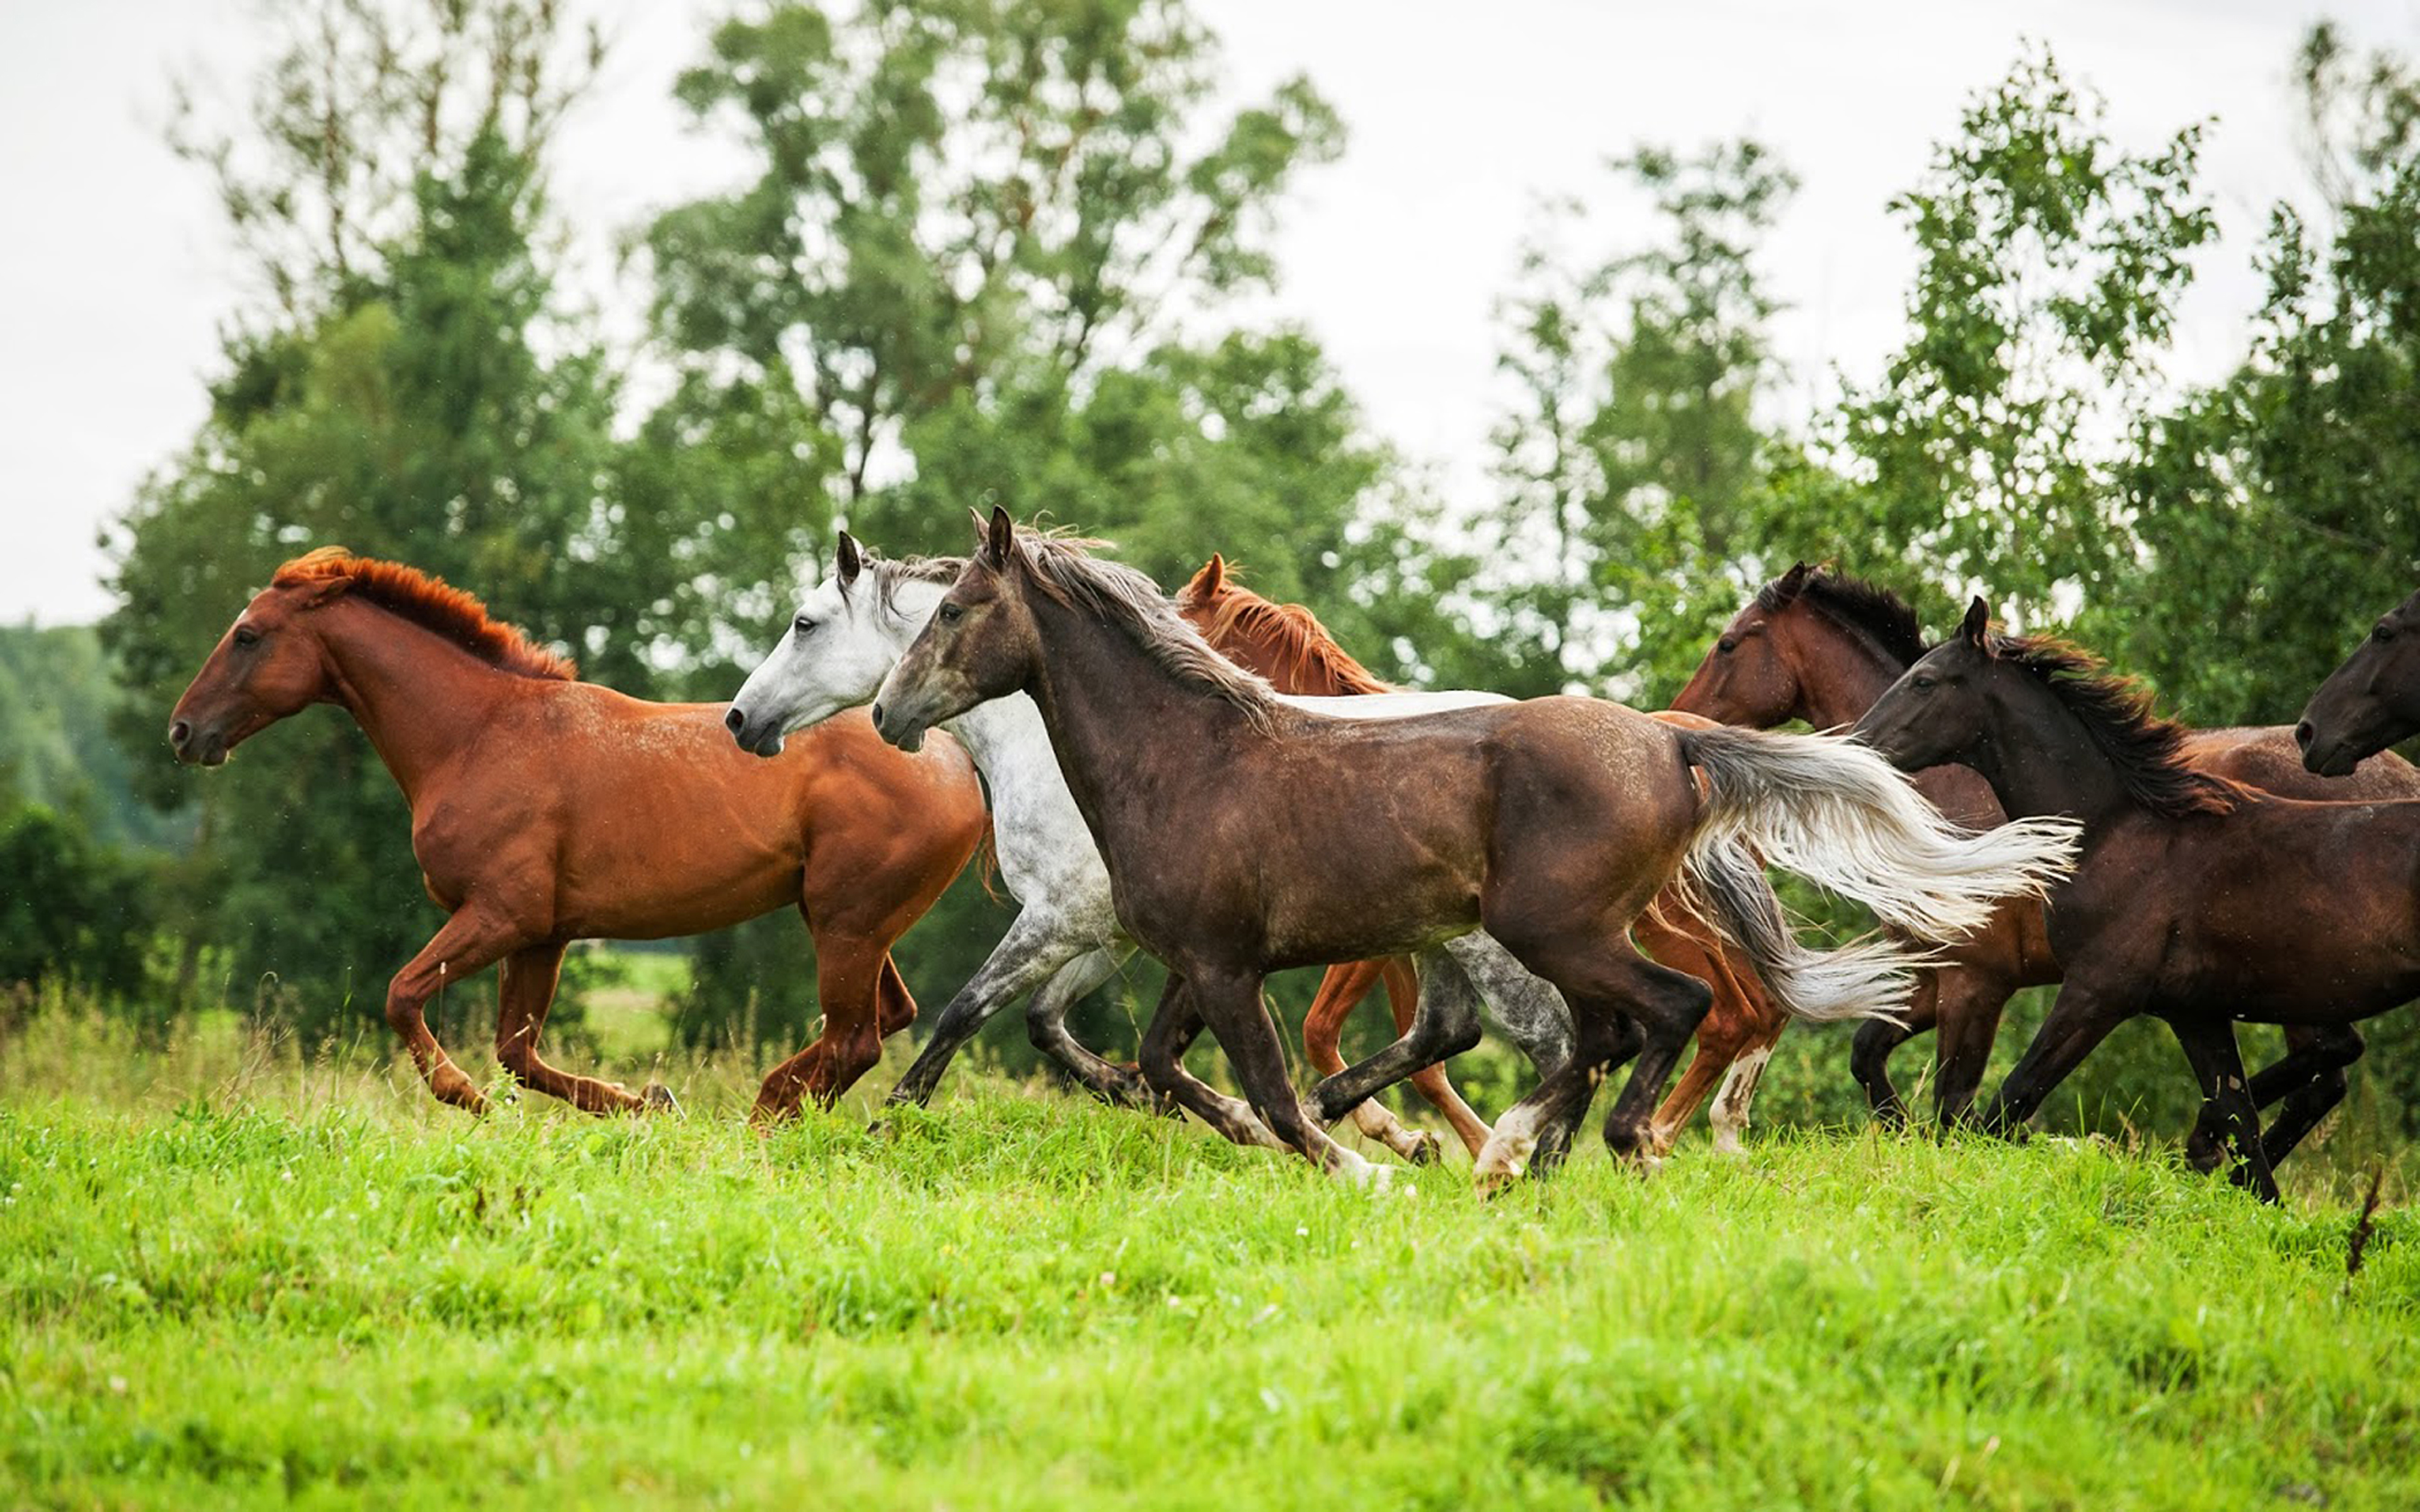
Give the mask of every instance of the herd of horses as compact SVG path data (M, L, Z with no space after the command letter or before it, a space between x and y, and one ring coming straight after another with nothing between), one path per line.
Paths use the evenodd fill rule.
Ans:
M755 1118L834 1103L917 1013L890 951L988 841L1019 912L982 968L946 1005L892 1101L929 1100L956 1052L999 1011L1023 998L1032 1042L1104 1101L1171 1112L1365 1181L1388 1174L1327 1134L1342 1119L1408 1162L1436 1151L1374 1099L1407 1078L1469 1149L1482 1189L1562 1160L1603 1079L1631 1065L1604 1132L1616 1155L1652 1165L1710 1095L1716 1148L1736 1149L1761 1068L1790 1021L1862 1019L1851 1063L1878 1117L1904 1118L1887 1057L1913 1034L1935 1031L1937 1119L2013 1132L2119 1021L2148 1013L2171 1026L2205 1095L2188 1154L2273 1200L2275 1166L2343 1097L2362 1020L2420 996L2420 773L2385 748L2420 732L2420 594L2381 620L2290 728L2188 732L2077 647L1996 630L1978 598L1953 637L1929 648L1908 606L1883 588L1803 563L1765 585L1724 628L1671 710L1649 715L1597 699L1399 690L1373 676L1306 610L1252 594L1215 558L1174 596L1084 541L1019 527L995 510L968 559L884 560L842 532L832 570L728 705L648 703L591 684L460 591L403 564L323 548L284 564L224 635L171 716L178 760L216 766L246 737L317 702L337 702L356 718L410 802L414 853L446 923L390 983L385 1014L436 1098L477 1113L486 1096L429 1032L423 1007L448 981L500 964L497 1058L516 1081L597 1114L669 1105L670 1095L557 1070L537 1048L566 948L576 939L690 935L795 905L816 945L819 1037L764 1078ZM1140 947L1167 966L1167 985L1130 1065L1078 1042L1067 1014ZM1444 1063L1479 1041L1486 1014L1537 1068L1536 1087L1490 1126L1452 1090ZM1790 872L1873 910L1873 935L1819 950L1799 941L1767 872ZM1299 1092L1261 989L1268 972L1326 965L1303 1037L1318 1085ZM2023 986L2061 984L2032 1043L1988 1103L1974 1105L2005 1002ZM1339 1049L1347 1015L1383 984L1398 1037L1349 1067ZM2285 1025L2285 1057L2247 1077L2236 1023ZM1240 1099L1192 1075L1185 1053L1205 1027L1226 1056Z

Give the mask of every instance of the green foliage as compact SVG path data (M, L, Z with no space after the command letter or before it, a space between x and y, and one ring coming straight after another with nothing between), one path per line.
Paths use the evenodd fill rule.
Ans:
M85 825L37 804L0 813L0 990L13 987L75 986L106 999L132 998L151 986L147 957L153 928L149 878L145 864L101 844Z
M2360 70L2324 26L2306 44L2301 79L2310 115L2320 131L2335 236L2325 242L2289 208L2277 208L2262 255L2271 285L2246 362L2228 381L2193 398L2148 434L2126 485L2157 568L2131 598L2144 611L2193 612L2194 636L2163 635L2155 624L2134 624L2126 652L2199 718L2211 723L2288 721L2378 613L2407 596L2420 570L2420 145L2411 125L2420 109L2420 83L2398 60L2380 55ZM2186 606L2224 606L2225 613L2196 612Z
M121 1090L60 1101L10 1080L0 1129L0 1343L17 1429L0 1440L0 1496L12 1503L200 1505L351 1502L555 1506L632 1499L794 1506L800 1488L857 1506L1512 1505L2242 1507L2289 1498L2359 1508L2412 1502L2420 1384L2407 1339L2420 1268L2420 1226L2391 1205L2350 1279L2350 1201L2331 1190L2268 1211L2162 1158L2092 1143L2016 1147L1871 1136L1761 1141L1739 1162L1690 1153L1644 1181L1588 1149L1554 1184L1480 1202L1454 1169L1416 1173L1415 1191L1376 1197L1175 1124L973 1080L877 1139L852 1115L753 1136L737 1124L743 1082L686 1121L596 1122L520 1103L478 1123L429 1106L416 1085L350 1082L346 1067L275 1064L245 1100L167 1103L126 1080L123 1057L90 1044Z
M1947 608L1947 588L1982 584L2001 612L2027 625L2070 619L2078 602L2097 609L2142 569L2129 513L2117 508L2113 449L2133 421L2162 397L2158 366L2195 251L2213 234L2215 223L2194 182L2201 128L2189 125L2151 155L2119 150L2103 134L2104 106L2071 86L2047 54L2032 54L1966 110L1958 136L1938 148L1925 182L1896 203L1916 241L1919 270L1908 301L1909 338L1876 385L1852 391L1824 438L1856 488L1826 497L1823 515L1767 544L1777 559L1820 528L1803 554L1927 587L1926 609Z
M121 678L94 631L86 626L35 627L0 625L0 798L40 804L85 825L101 844L150 849L180 845L189 840L193 815L183 809L163 812L144 803L134 791L135 751L154 769L165 767L164 717L140 739L119 743L111 717L125 699Z
M130 695L116 723L129 748L149 749L178 692L236 613L281 561L322 543L403 559L479 592L501 615L565 638L641 692L644 663L610 632L645 560L614 549L597 492L609 457L613 392L597 357L551 329L551 274L538 261L536 154L562 81L544 69L554 38L535 23L551 10L498 4L439 8L407 42L375 7L334 7L334 31L302 36L263 82L254 130L267 162L241 153L215 159L240 232L272 224L281 303L262 326L233 336L209 417L186 455L150 483L114 537L119 606L101 625L102 641L124 667ZM438 922L422 895L401 795L349 720L333 713L308 715L246 747L228 779L201 788L200 841L170 887L166 913L186 944L185 980L202 944L229 947L232 980L277 987L261 995L315 1037L350 1026ZM479 70L421 74L411 60L470 40L516 39ZM140 774L155 802L190 804L199 780L161 764ZM401 180L381 154L399 133L425 145ZM305 104L347 141L329 144L291 127ZM478 124L458 132L429 122L467 111Z
M1772 367L1765 328L1776 308L1752 264L1757 242L1784 207L1797 181L1761 143L1742 139L1686 157L1650 147L1609 165L1621 186L1649 199L1661 237L1646 246L1575 265L1556 241L1581 223L1576 203L1553 207L1549 227L1525 248L1521 287L1505 304L1498 368L1512 378L1518 402L1496 431L1503 504L1489 525L1498 554L1544 567L1506 587L1494 606L1513 630L1507 692L1545 693L1611 682L1622 695L1641 699L1652 686L1672 692L1698 653L1699 626L1738 590L1718 569L1745 548L1750 502L1764 487L1776 447L1756 409Z

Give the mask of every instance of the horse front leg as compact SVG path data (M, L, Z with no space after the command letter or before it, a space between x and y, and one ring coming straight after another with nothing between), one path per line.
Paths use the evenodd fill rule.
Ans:
M2029 1046L1982 1113L1970 1120L1973 1126L1996 1137L2009 1137L2036 1114L2049 1095L2118 1024L2134 1015L2132 1002L2071 976Z
M886 1099L889 1103L927 1103L954 1057L994 1014L1020 995L1043 984L1086 949L1084 940L1060 928L1048 915L1030 908L1021 912L980 968L937 1016L931 1034L908 1070Z
M1281 1040L1261 998L1262 975L1256 971L1193 967L1185 971L1186 995L1226 1055L1255 1115L1278 1139L1322 1170L1367 1183L1384 1184L1387 1172L1332 1140L1295 1092L1285 1063Z
M1349 1014L1382 979L1386 980L1400 1036L1418 1006L1418 980L1409 980L1406 995L1397 995L1398 963L1374 960L1331 964L1325 973L1303 1026L1302 1036L1309 1063L1324 1077L1332 1077L1346 1069L1341 1049L1342 1029ZM1434 1138L1406 1128L1394 1115L1374 1101L1365 1101L1348 1110L1356 1128L1365 1137L1387 1146L1400 1157L1416 1165L1435 1157ZM1452 1098L1450 1087L1444 1095Z
M496 1041L498 1061L520 1082L544 1094L568 1102L583 1112L598 1115L640 1111L648 1106L673 1106L669 1093L651 1086L649 1096L636 1096L618 1085L561 1071L542 1059L537 1044L556 990L565 945L557 941L525 947L505 956L501 968Z
M2349 1087L2345 1072L2365 1054L2366 1044L2360 1034L2348 1025L2320 1027L2294 1026L2287 1031L2288 1055L2251 1077L2250 1095L2262 1109L2283 1101L2279 1115L2262 1137L2265 1153L2273 1168L2285 1159L2342 1100ZM2214 1171L2224 1157L2225 1119L2215 1104L2206 1101L2186 1144L2186 1159L2193 1167L2206 1173Z
M1065 1024L1071 1010L1086 995L1114 976L1131 952L1131 944L1090 949L1060 968L1029 1000L1027 1017L1029 1039L1035 1047L1049 1055L1100 1100L1111 1105L1140 1110L1154 1110L1158 1103L1138 1065L1118 1065L1095 1054L1077 1041Z
M759 1124L794 1116L806 1099L826 1109L880 1059L883 977L889 944L897 932L873 937L821 925L814 929L817 962L817 991L823 1016L823 1029L814 1041L767 1072L750 1119Z
M1183 975L1171 970L1141 1041L1140 1064L1145 1080L1159 1096L1237 1145L1286 1149L1247 1103L1220 1093L1192 1075L1183 1065L1184 1055L1205 1024L1194 1008Z
M425 1023L424 1005L445 985L471 977L504 956L521 941L514 930L471 904L452 915L437 933L391 981L385 1006L385 1019L403 1042L424 1080L441 1102L478 1114L485 1113L487 1100L471 1079L453 1062Z
M2245 1076L2232 1023L2223 1018L2170 1020L2172 1027L2210 1103L2217 1108L2225 1137L2237 1152L2238 1163L2230 1178L2269 1204L2281 1198L2262 1140L2258 1111Z
M1395 1083L1476 1045L1481 1036L1476 990L1454 959L1441 950L1429 950L1419 958L1425 980L1409 1029L1399 1039L1357 1065L1326 1078L1312 1093L1311 1106L1324 1126Z

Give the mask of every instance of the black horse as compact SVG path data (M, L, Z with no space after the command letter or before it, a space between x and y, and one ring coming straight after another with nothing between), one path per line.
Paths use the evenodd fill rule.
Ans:
M2066 980L2053 1011L1978 1121L2001 1134L2022 1123L2115 1026L2140 1012L2160 1017L2173 1028L2238 1155L2235 1180L2275 1201L2273 1167L2343 1096L2343 1068L2361 1047L2349 1026L2420 996L2420 800L2326 804L2268 795L2195 769L2181 759L2182 728L2152 715L2148 695L2086 653L2053 640L1994 634L1978 598L1956 636L1917 661L1858 722L1855 733L1906 770L1954 761L1980 772L2010 816L2071 815L2084 821L2084 854L2074 872L2050 891L2049 932ZM2238 1020L2329 1029L2263 1075L2273 1093L2291 1089L2268 1137L2258 1132L2258 1089L2246 1082L2232 1026Z
M2308 702L2294 732L2308 770L2333 779L2350 774L2361 760L2420 733L2420 593L2380 618L2364 642L2321 685Z

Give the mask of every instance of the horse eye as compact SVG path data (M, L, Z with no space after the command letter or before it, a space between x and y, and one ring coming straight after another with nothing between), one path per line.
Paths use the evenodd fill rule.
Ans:
M1937 679L1928 674L1914 678L1912 685L1915 688L1920 691L1931 691L1936 685Z
M233 633L233 642L237 647L248 649L257 644L261 639L259 633L249 627L240 627Z
M955 623L962 618L964 611L963 605L945 601L939 609L939 617L945 623Z
M808 617L802 615L794 620L793 632L799 636L805 636L813 633L816 627L816 622Z
M1728 656L1735 652L1739 643L1735 638L1727 636L1718 640L1716 649L1718 654Z
M2374 627L2372 638L2381 643L2390 641L2395 638L2395 629L2389 625L2382 622Z

